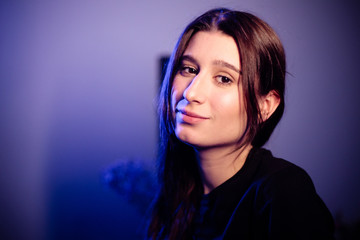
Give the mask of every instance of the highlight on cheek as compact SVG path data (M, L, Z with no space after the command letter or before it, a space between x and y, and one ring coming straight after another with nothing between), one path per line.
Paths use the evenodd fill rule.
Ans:
M174 87L174 83L173 86L171 93L171 112L174 118L175 114L176 105L179 100L180 96L179 97L179 93Z

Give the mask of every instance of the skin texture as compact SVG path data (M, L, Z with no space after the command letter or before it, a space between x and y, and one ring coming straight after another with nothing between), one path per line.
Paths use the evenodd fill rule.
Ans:
M202 148L230 146L236 144L243 134L246 126L246 114L241 94L241 89L238 83L240 75L240 59L237 47L235 42L231 37L216 31L209 32L199 32L192 39L183 55L182 65L174 79L172 91L172 106L176 121L175 131L178 138L183 141L198 148ZM236 71L230 65L237 69Z

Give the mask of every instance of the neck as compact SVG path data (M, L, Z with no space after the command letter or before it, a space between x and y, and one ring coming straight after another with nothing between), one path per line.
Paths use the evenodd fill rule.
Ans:
M249 144L235 150L230 147L223 147L204 149L196 149L197 156L203 183L204 189L204 194L211 192L215 188L230 178L241 169L245 162L247 156L252 147L250 144Z

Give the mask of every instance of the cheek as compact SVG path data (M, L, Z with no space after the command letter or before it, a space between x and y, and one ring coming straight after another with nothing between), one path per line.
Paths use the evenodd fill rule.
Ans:
M238 91L236 91L227 94L225 93L218 97L218 101L214 101L213 103L216 107L217 117L218 120L216 121L221 127L226 134L231 135L235 134L237 139L239 133L241 135L243 134L247 124L247 116L243 101L239 95Z
M226 93L222 93L215 97L213 102L213 106L217 109L217 111L226 117L234 116L238 116L241 114L242 110L242 105L240 101L239 95L237 91L234 91Z
M171 110L173 113L174 114L175 110L174 112L177 102L178 102L177 98L177 94L176 90L172 89L171 94Z
M172 85L171 92L171 103L172 111L174 112L176 106L178 102L182 99L183 93L186 87L183 83L182 85L180 80L175 77L175 78Z

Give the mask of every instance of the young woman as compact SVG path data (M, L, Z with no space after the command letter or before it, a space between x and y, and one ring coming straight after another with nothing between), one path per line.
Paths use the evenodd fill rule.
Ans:
M249 13L220 9L216 9L207 12L188 25L181 36L170 59L162 87L159 106L161 139L159 169L160 190L154 205L153 213L148 230L148 237L152 239L333 239L333 224L331 214L317 194L310 178L305 171L291 163L273 156L269 151L262 148L282 116L284 109L285 69L285 56L283 47L276 33L263 21Z

